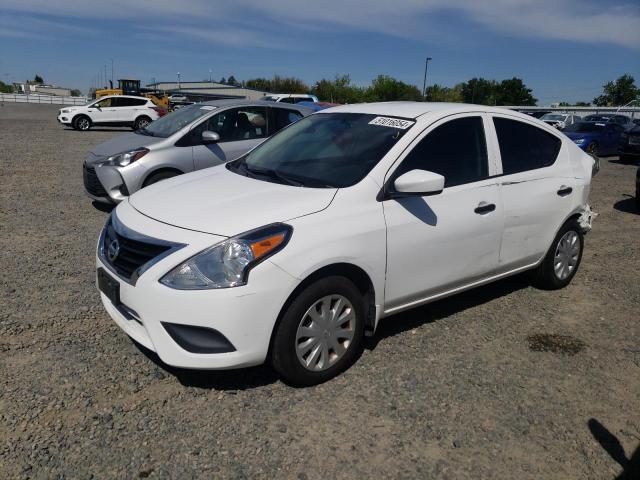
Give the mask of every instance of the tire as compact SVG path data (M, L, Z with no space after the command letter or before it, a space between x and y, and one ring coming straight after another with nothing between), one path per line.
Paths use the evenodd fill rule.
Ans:
M598 146L596 142L592 142L586 147L585 151L590 154L597 155L598 153Z
M90 118L84 115L79 115L73 119L72 125L74 129L82 131L88 131L91 127L91 122Z
M336 376L354 363L361 351L364 332L365 308L363 297L357 287L347 278L340 276L329 276L321 279L307 286L288 305L275 329L271 352L271 364L285 382L293 386L309 386L322 383ZM332 322L332 314L335 310L342 320L340 324ZM328 323L324 324L322 312L327 312ZM317 332L317 337L305 336L306 332Z
M152 174L144 180L142 188L143 188L158 182L180 175L180 173L173 171L161 171Z
M145 127L149 124L153 121L148 117L146 116L141 116L135 119L132 129L135 131Z
M569 284L579 268L584 247L584 237L581 228L576 219L571 219L564 224L555 237L544 259L534 272L533 284L539 288L547 290L554 290L563 288Z

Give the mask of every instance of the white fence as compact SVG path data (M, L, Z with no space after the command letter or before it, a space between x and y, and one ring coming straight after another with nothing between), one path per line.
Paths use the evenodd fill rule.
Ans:
M526 112L533 112L540 111L558 113L565 113L578 115L582 117L593 114L600 114L605 115L618 114L625 115L634 119L640 118L640 107L599 107L595 106L581 107L568 106L564 107L547 107L511 106L505 106L504 108Z
M88 97L67 97L50 95L30 94L31 95L23 94L0 94L0 103L8 102L15 103L30 103L43 104L66 105L85 105L88 101Z

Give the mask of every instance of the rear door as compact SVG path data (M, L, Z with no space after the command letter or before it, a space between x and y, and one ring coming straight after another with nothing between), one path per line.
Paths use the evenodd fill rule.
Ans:
M485 137L486 115L479 113L451 116L434 124L418 137L391 170L385 181L393 181L399 176L416 168L442 174L445 178L445 187L442 193L423 197L409 197L385 200L383 205L387 231L387 267L385 301L390 310L417 303L423 299L473 282L487 276L497 268L503 223L503 214L497 178L493 178L495 164Z
M492 123L497 137L502 173L499 179L502 200L504 207L504 231L500 252L500 271L507 271L530 265L538 261L546 252L557 230L566 216L570 213L575 184L566 149L563 145L559 135L545 130L526 120L506 115L494 114Z
M199 143L193 146L193 154L194 166L196 170L209 167L235 159L242 155L268 137L268 116L266 107L259 107L249 106L228 109L214 115L194 128L194 141ZM199 140L204 130L214 131L220 135L220 140L216 143L204 145Z

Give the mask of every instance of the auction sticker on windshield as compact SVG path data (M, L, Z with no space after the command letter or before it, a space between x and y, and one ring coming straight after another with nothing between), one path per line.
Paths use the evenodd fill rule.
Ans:
M369 122L369 124L389 127L396 128L404 130L412 126L416 122L396 118L386 117L382 117L378 116Z

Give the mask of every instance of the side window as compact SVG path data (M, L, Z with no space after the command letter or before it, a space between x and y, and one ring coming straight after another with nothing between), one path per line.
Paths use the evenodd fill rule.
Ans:
M293 99L294 101L294 103L305 102L312 102L313 100L309 97L298 97Z
M287 103L291 104L296 103L295 98L291 97L285 97L287 98L283 98L279 101L282 103Z
M555 162L561 147L561 140L553 135L541 129L519 121L502 118L494 117L493 121L496 129L502 161L503 173L506 175L550 166Z
M101 100L92 106L95 106L93 107L105 108L109 108L112 106L112 102L113 98L109 97L111 98L106 98Z
M245 107L226 110L215 115L193 128L189 134L188 144L193 145L197 145L201 143L201 134L206 130L215 132L220 135L220 142L224 142L264 138L267 136L267 113L265 107Z
M286 126L297 121L303 117L301 113L297 111L283 108L272 108L273 116L273 122L270 135L272 135Z
M413 169L422 169L443 175L445 179L445 187L449 187L481 180L488 177L488 159L482 117L467 117L450 121L436 128L432 131L418 143L403 161L394 174L394 178Z

